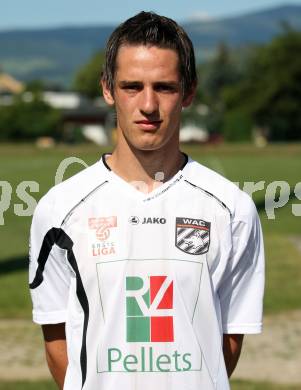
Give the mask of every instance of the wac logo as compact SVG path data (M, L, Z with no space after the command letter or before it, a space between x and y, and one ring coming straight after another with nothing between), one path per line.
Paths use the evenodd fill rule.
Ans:
M173 319L172 313L173 311L173 280L167 276L150 276L146 277L130 276L126 276L126 314L127 342L174 342Z
M104 241L108 239L110 235L110 229L114 227L117 227L117 218L116 216L112 216L110 217L90 218L89 218L88 222L90 230L91 229L95 229L96 231L96 238L101 241Z
M175 244L177 248L186 253L194 255L199 255L208 252L209 247L210 243L210 222L207 222L200 219L180 218L176 218L176 227Z

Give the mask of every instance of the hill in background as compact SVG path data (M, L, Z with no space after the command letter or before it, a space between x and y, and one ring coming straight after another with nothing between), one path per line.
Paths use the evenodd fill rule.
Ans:
M78 68L88 60L94 52L104 47L107 39L116 26L95 26L93 27L76 27L30 30L17 30L0 32L0 67L6 72L23 81L35 79L41 79L49 82L61 84L66 87L70 86L72 80ZM267 42L281 31L283 22L295 29L301 30L301 6L283 6L240 16L208 21L193 21L182 24L191 37L195 46L198 60L202 61L213 55L218 43L225 42L232 48L244 47L251 44L259 44Z

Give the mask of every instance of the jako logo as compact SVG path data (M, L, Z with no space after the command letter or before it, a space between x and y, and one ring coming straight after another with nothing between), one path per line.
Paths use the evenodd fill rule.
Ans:
M142 224L166 224L166 220L165 218L151 217L144 217L143 222L142 220Z
M174 342L173 319L172 313L173 305L173 280L167 276L150 276L148 277L126 276L126 313L127 319L126 323L127 331L127 342Z
M138 217L136 216L132 216L129 218L129 222L133 225L135 225L139 224L140 221Z

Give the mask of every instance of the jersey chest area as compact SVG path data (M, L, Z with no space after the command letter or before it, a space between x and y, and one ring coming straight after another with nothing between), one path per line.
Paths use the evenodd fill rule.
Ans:
M166 370L177 373L184 371L203 371L203 362L202 353L199 346L205 344L203 328L210 327L214 336L210 344L219 353L220 345L219 330L216 318L214 298L209 272L210 268L219 258L220 252L218 223L227 221L227 215L211 198L201 195L195 191L189 191L184 187L165 196L148 201L138 201L130 197L123 197L109 191L103 191L78 207L68 219L64 229L73 242L73 251L88 299L90 310L90 320L87 337L87 342L95 352L97 359L97 373L102 374L127 371L127 356L135 356L134 370L141 373L146 371L159 373L163 371L161 364L162 355L167 356ZM97 343L94 339L98 329L101 329ZM206 312L206 321L202 320Z
M209 267L213 267L220 254L221 232L229 222L229 214L215 199L192 188L179 184L177 188L157 198L144 200L117 193L115 188L105 187L75 208L63 227L64 230L73 242L73 249L79 269L87 274L90 269L95 270L95 265L99 263L129 260L167 259L200 262L206 261Z

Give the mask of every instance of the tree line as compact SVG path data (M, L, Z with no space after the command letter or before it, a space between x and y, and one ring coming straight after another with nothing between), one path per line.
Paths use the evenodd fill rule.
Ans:
M241 49L231 49L224 43L220 44L214 57L209 61L198 65L198 74L199 82L194 104L183 112L183 123L190 123L206 128L210 134L222 136L227 141L251 141L255 128L270 141L294 141L301 140L301 112L300 108L301 96L301 33L284 26L284 32L272 40L269 44ZM50 107L41 100L38 88L31 83L30 88L33 92L33 99L27 103L21 96L15 97L13 105L7 106L0 106L0 139L33 139L41 135L47 135L58 136L59 132L60 113ZM105 54L100 50L77 72L73 84L73 89L86 96L93 99L101 95L99 82Z

